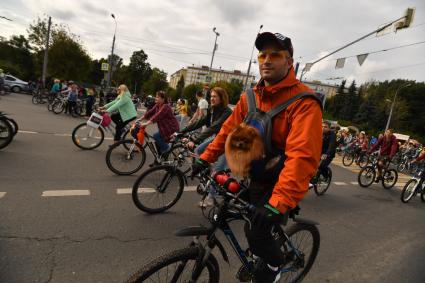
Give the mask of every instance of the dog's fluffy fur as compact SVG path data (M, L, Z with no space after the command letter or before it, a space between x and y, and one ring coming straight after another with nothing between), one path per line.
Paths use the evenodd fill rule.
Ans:
M251 167L252 160L258 160L264 156L264 144L258 130L253 127L243 123L235 128L231 134L227 137L225 147L225 154L227 162L232 174L243 177L248 177Z

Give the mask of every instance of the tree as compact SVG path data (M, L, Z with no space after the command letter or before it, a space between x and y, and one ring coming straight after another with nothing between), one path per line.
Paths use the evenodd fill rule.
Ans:
M213 83L211 87L220 87L224 89L225 89L228 94L229 98L229 103L234 104L235 104L239 101L241 93L242 93L243 86L242 82L238 80L235 80L231 82L224 81L220 81Z
M203 88L203 84L199 83L195 83L197 84L190 84L185 87L183 91L183 98L187 99L189 103L189 105L193 103L197 103L197 101L195 97L196 92L202 90Z
M165 72L157 68L153 68L152 73L149 78L144 84L144 91L148 93L155 94L157 91L162 90L164 91L168 89L167 75Z
M81 44L68 35L65 31L59 33L50 48L49 53L49 57L48 72L51 76L64 79L81 80L85 80L90 72L91 63L91 59Z
M139 50L141 51L135 51L130 58L130 63L128 67L128 74L131 81L131 85L137 84L138 86L142 86L148 80L152 73L151 65L147 62L148 56L143 50Z
M34 80L34 59L31 53L31 48L29 43L27 39L22 35L17 36L13 35L9 40L2 38L0 40L0 67L4 69L5 72L11 73L21 79L26 80Z

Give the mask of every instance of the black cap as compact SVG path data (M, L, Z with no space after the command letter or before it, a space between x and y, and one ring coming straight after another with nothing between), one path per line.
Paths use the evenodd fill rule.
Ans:
M293 54L293 48L290 37L286 37L279 33L263 32L265 33L258 34L258 35L255 42L256 49L257 48L260 52L266 42L274 42L281 46L283 50L287 50L291 56L292 58Z

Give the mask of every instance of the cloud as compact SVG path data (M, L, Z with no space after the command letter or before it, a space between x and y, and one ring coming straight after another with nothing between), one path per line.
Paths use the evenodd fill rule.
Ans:
M76 14L70 10L66 10L50 9L48 13L52 17L67 21L72 19L76 17Z
M92 12L99 15L104 16L108 15L108 11L105 9L99 6L96 6L92 4L89 2L86 2L82 3L82 8L91 13Z
M261 3L257 1L253 1L235 0L231 1L225 0L211 0L210 4L215 6L221 18L232 25L237 25L241 23L246 21L250 21L254 18L260 13L261 7L265 4L265 0Z

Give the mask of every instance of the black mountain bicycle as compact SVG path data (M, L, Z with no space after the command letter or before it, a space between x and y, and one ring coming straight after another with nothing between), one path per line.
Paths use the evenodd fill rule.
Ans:
M375 180L378 168L377 167L379 156L372 160L372 165L369 165L361 169L358 175L358 182L361 187L368 187L372 185ZM398 174L396 170L389 168L390 163L389 160L382 170L382 176L381 180L382 186L386 189L391 189L396 183L398 179Z
M324 176L320 170L317 170L316 174L315 175L310 182L311 186L310 185L309 189L313 188L316 195L320 196L325 194L325 193L328 189L331 183L332 179L332 171L329 165L326 170L327 170L327 177Z
M241 267L235 277L241 282L248 282L252 277L255 262L249 249L243 250L229 224L232 220L245 220L250 226L250 218L255 208L239 197L246 192L247 187L240 183L242 189L236 194L230 192L216 182L208 173L204 172L201 176L201 183L213 186L222 200L215 203L208 216L211 225L207 227L201 226L193 226L177 231L175 235L185 237L194 237L193 241L185 248L173 251L153 261L142 268L129 278L127 282L211 282L216 283L220 282L220 268L217 260L212 252L217 246L225 262L230 262L224 247L215 235L218 230L222 231L242 263ZM282 226L286 224L290 217L295 223L284 230L280 225L276 225L273 230L273 237L278 242L285 257L285 261L280 267L280 282L300 282L307 274L313 265L319 250L320 242L320 233L316 226L318 223L297 217L299 211L298 207L283 216ZM202 242L201 238L205 237L206 241Z

